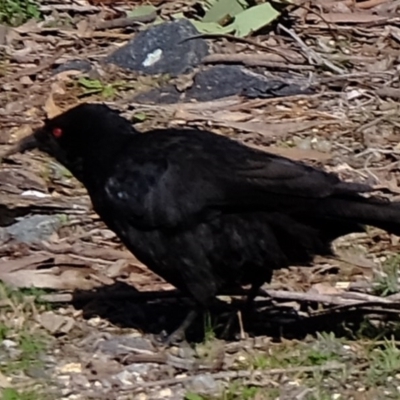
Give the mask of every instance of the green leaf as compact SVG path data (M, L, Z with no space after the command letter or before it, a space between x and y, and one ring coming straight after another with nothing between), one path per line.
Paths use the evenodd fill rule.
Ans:
M179 19L186 18L183 12L179 12L177 13L171 14L172 19Z
M99 93L103 90L101 89L98 88L94 89L85 89L84 91L84 95L90 95Z
M235 20L233 24L235 28L235 36L244 37L268 25L273 21L280 16L280 12L275 9L270 3L265 3L252 7L236 15Z
M147 116L145 113L141 112L134 114L132 118L132 120L138 122L142 122L146 120Z
M115 88L111 85L107 85L103 90L102 92L102 96L105 98L108 98L114 96L116 92Z
M83 77L80 77L78 81L79 85L89 89L97 89L101 90L103 87L102 83L98 80L94 80Z
M143 5L141 6L135 7L133 10L127 13L127 17L138 17L147 16L152 14L157 11L157 8L151 5Z
M185 400L203 400L205 399L201 396L197 394L193 393L187 393L185 396Z
M233 18L236 15L242 12L246 9L247 4L241 0L217 0L205 14L203 18L202 17L202 22L213 22L220 23L228 18L229 19Z
M209 33L226 34L234 32L235 28L234 24L230 24L230 25L224 27L219 24L215 22L206 22L191 20L192 23L195 27L200 33Z

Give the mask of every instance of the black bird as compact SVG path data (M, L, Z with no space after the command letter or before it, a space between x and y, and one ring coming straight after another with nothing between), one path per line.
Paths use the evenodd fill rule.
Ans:
M194 307L180 327L170 336L171 340L182 334L200 311L208 307L216 295L226 289L235 289L247 284L251 285L250 298L254 296L262 284L271 280L273 270L294 265L304 265L310 263L315 255L331 255L331 241L342 235L363 230L363 225L373 225L400 236L400 203L391 203L375 197L365 197L363 193L371 192L372 188L363 184L343 182L335 175L285 158L248 147L228 138L210 132L192 129L165 129L139 133L117 112L101 104L81 104L45 122L44 127L22 141L10 152L23 151L36 147L52 156L69 170L87 189L95 210L110 229L114 231L130 251L153 271L193 300Z

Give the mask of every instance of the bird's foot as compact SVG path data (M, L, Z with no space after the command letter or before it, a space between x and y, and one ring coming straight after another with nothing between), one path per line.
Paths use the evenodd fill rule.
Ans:
M156 340L165 347L167 347L178 344L185 340L185 333L187 329L192 323L198 314L198 310L191 310L188 314L185 319L177 329L170 334L166 336L163 332Z

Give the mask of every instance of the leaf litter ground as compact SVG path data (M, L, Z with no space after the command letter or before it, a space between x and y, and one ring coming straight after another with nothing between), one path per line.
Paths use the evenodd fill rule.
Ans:
M4 399L160 399L352 399L399 398L400 381L398 256L399 239L376 229L342 238L335 243L337 258L317 258L313 267L277 271L271 284L264 287L272 298L257 297L257 311L251 320L238 313L224 340L221 335L233 310L240 309L240 296L224 297L204 321L199 321L189 334L195 344L164 350L153 341L153 335L176 326L187 310L184 300L122 247L119 242L94 213L84 190L65 170L40 153L18 155L0 170L1 238L0 337L3 349L0 358L0 386ZM191 74L172 79L167 77L144 77L100 65L89 76L73 70L52 76L50 67L76 58L81 54L95 62L132 36L132 27L110 22L134 7L128 1L115 8L101 0L89 2L44 2L40 7L47 24L30 21L15 28L0 27L1 58L0 65L0 146L4 149L39 125L45 114L50 116L81 101L104 101L118 107L142 129L171 126L196 126L206 128L256 147L308 162L339 174L345 179L367 182L392 199L399 197L399 113L398 62L400 34L397 2L380 0L358 2L315 2L309 7L294 8L267 33L260 33L244 41L227 36L209 38L213 51L204 62L244 64L307 78L316 90L315 94L267 99L248 99L238 96L207 102L155 105L133 104L133 95L168 81L182 89L191 85ZM51 235L40 241L21 240L21 233L7 229L18 217L25 223L20 230L29 235L29 219L36 215L56 216ZM194 14L195 1L157 3L157 14L166 20L177 13ZM198 332L205 332L205 339L200 341Z

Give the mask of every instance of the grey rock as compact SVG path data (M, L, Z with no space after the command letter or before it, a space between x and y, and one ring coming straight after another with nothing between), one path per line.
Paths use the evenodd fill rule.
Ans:
M188 389L194 393L205 394L215 394L221 392L221 386L211 375L207 374L202 374L196 376L192 379L188 385Z
M81 374L72 374L71 377L73 384L77 385L77 386L82 388L86 388L90 387L90 383L88 379L85 375Z
M76 59L78 60L72 60L60 65L53 70L53 74L57 74L66 71L73 70L77 70L83 72L87 72L91 70L92 66L90 62L86 60L82 60Z
M136 379L133 374L129 371L125 369L126 370L124 370L113 377L114 379L115 380L120 383L121 386L129 386L136 381Z
M20 242L27 243L32 243L46 239L53 233L57 231L63 224L61 216L37 215L33 215L33 216L21 218L18 222L6 228L5 229L10 237Z
M128 354L136 349L140 350L153 351L155 350L153 345L151 344L150 340L140 337L123 336L120 336L104 340L99 343L97 349L103 353L114 356Z
M190 71L194 66L198 65L201 61L208 53L208 46L205 40L200 38L182 42L182 40L199 34L191 22L185 19L172 22L168 22L153 26L146 30L141 32L124 46L111 54L105 59L105 63L111 63L130 70L143 72L149 74L168 74L175 76Z
M182 346L178 348L178 356L181 358L186 360L194 358L196 356L196 352L193 348L188 345L186 346L182 345Z
M182 94L177 90L174 85L169 85L146 92L136 96L135 100L139 102L174 103L185 100L209 101L225 97L236 95L242 95L251 98L269 98L299 94L310 94L314 92L305 81L303 85L299 83L294 83L292 79L288 78L269 78L240 66L215 66L199 72L194 78L194 84Z
M33 366L28 366L26 370L25 371L26 375L32 378L37 379L44 379L48 378L49 374L49 372L45 370L42 366L38 366L32 365Z
M158 365L153 363L149 363L145 364L141 363L133 363L126 367L125 370L129 372L132 375L130 376L139 377L147 375L150 371L155 369Z

